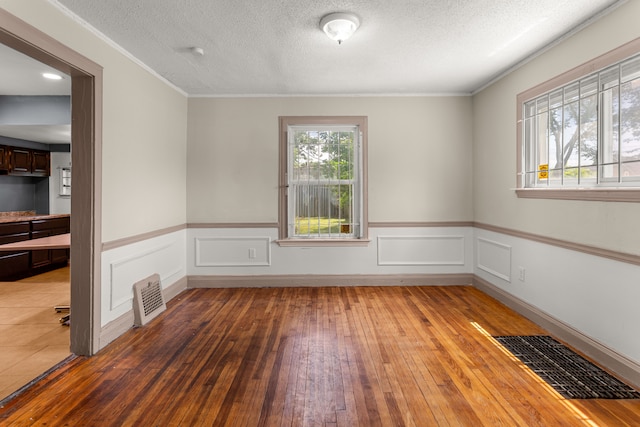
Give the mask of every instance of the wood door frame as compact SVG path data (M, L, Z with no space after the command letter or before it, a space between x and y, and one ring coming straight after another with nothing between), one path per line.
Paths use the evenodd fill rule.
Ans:
M101 196L102 96L102 67L6 11L0 8L0 43L18 51L71 76L72 81L71 108L72 171L73 193L71 201L71 304L72 318L70 334L70 348L72 353L79 355L91 355L98 352L100 345L101 315L100 311L101 267Z

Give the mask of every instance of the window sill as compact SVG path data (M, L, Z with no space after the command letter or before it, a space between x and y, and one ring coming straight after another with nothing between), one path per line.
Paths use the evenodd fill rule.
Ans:
M281 239L275 241L279 246L286 247L367 247L372 240L366 239Z
M517 197L521 198L542 199L556 199L565 200L588 201L626 202L640 202L640 189L636 188L592 188L574 189L529 188L525 189L516 189Z

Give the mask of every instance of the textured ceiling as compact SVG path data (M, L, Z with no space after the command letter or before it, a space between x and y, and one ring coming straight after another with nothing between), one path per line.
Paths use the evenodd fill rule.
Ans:
M191 96L260 95L405 94L445 94L472 93L562 36L626 0L252 0L48 0L110 39L139 61ZM353 37L340 45L328 39L318 27L321 16L338 11L353 12L361 19L361 26ZM21 79L8 77L11 70L4 51L0 49L0 93L19 94L25 74L21 64L14 66ZM32 79L24 91L52 91ZM202 47L205 56L192 55L190 47Z
M191 96L437 94L468 94L478 90L522 61L591 20L611 10L625 0L258 0L48 0L118 46L136 60ZM0 44L0 95L70 95L70 78L54 83L41 78L41 73L52 69ZM340 45L328 39L319 28L320 18L331 12L353 12L360 18L361 26L353 37ZM2 125L0 135L49 143L69 143L69 130L39 126L14 126ZM193 46L201 47L206 55L198 57L190 51Z
M511 67L619 1L613 0L395 0L252 0L52 0L77 15L167 80L191 95L418 94L472 93ZM319 20L326 14L339 11L354 12L361 19L361 26L353 37L340 45L328 39L319 28ZM195 45L204 49L204 57L193 55L189 49Z

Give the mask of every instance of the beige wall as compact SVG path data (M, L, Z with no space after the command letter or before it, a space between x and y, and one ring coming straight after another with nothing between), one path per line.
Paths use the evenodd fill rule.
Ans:
M97 37L45 0L0 0L0 7L23 20L104 67L104 82L102 168L102 237L105 242L185 223L186 219L185 205L187 97L157 78Z
M103 241L109 241L188 222L277 221L277 116L282 115L367 115L369 119L369 221L439 221L472 220L632 253L640 253L637 243L640 229L633 226L640 213L639 204L619 203L527 200L515 197L515 98L518 93L640 35L634 18L640 15L640 2L631 1L473 97L430 97L196 98L188 99L88 32L45 0L0 0L0 6L104 67L103 195ZM184 139L188 131L188 158Z
M637 223L640 216L640 204L596 202L518 199L513 190L516 184L516 98L517 94L640 36L640 26L636 23L640 12L640 1L630 1L572 37L562 42L545 53L473 97L474 173L474 209L476 221L623 252L640 254L640 228Z
M471 146L471 97L275 97L271 98L193 98L189 100L187 206L188 222L277 222L278 144L278 116L331 115L368 115L369 135L369 220L373 222L400 221L472 221Z

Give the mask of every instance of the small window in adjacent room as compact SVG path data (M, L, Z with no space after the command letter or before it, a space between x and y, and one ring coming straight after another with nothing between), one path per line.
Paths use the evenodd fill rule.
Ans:
M326 245L367 243L366 186L366 151L367 117L280 117L280 152L279 245Z
M640 201L640 41L636 40L589 62L530 90L518 95L518 197L616 201Z
M59 177L60 188L59 195L62 196L71 196L71 168L68 167L64 167L59 169L60 174Z

